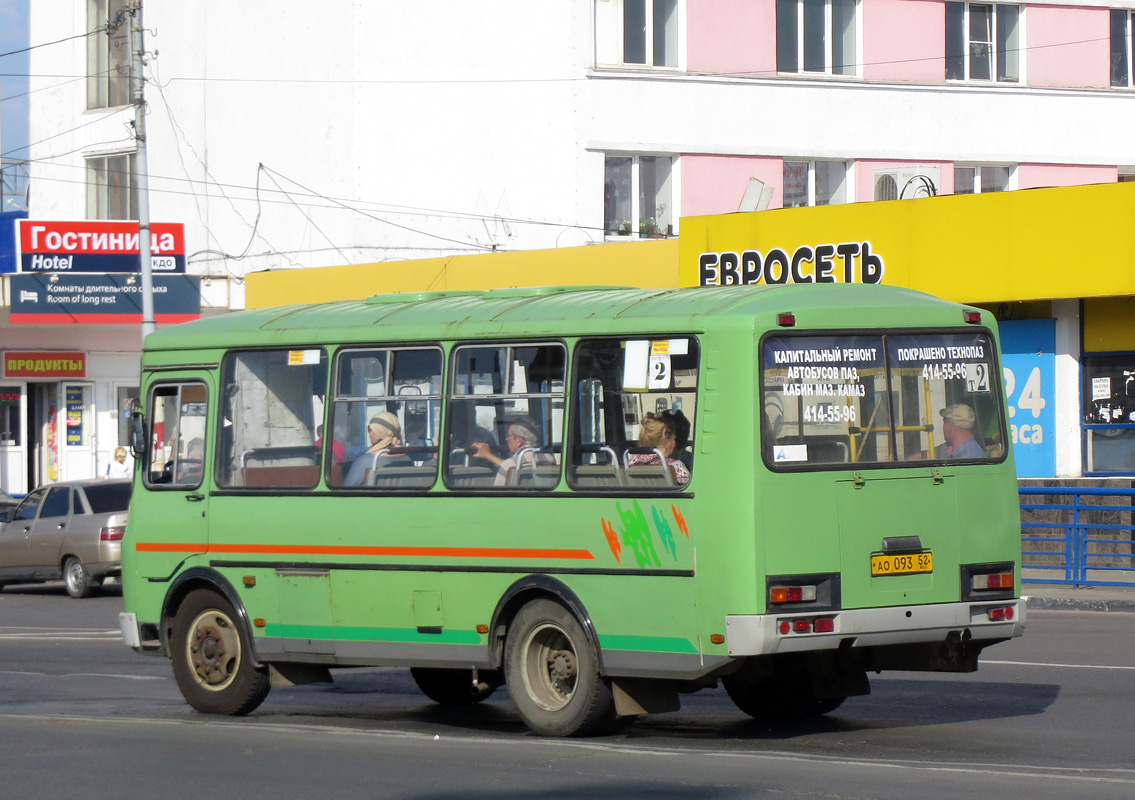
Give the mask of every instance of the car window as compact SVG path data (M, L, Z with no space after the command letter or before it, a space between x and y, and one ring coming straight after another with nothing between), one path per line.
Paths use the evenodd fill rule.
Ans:
M71 503L71 487L56 487L50 489L43 503L40 514L40 519L63 517L70 513Z
M92 514L123 512L127 510L131 494L131 483L108 483L86 486L85 495Z
M17 509L13 517L13 521L20 521L33 520L39 507L43 500L45 494L45 490L38 490L28 495Z

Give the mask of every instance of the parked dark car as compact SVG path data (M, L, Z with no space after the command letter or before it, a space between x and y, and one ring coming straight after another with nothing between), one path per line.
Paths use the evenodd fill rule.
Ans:
M6 521L0 527L0 585L63 579L69 595L76 598L88 597L99 587L105 578L121 575L121 541L125 531L131 488L130 480L88 480L56 483L36 489L5 515Z

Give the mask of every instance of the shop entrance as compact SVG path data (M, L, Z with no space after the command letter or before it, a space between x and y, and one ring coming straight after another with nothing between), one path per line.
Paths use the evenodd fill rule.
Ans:
M14 495L21 495L41 485L67 479L79 479L95 477L95 424L93 384L74 380L0 385L0 479L5 490Z

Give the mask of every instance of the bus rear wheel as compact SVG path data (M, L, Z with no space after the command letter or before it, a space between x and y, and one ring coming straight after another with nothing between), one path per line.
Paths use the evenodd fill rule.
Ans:
M469 705L481 702L491 696L500 684L499 675L482 674L480 682L473 685L471 670L434 668L411 668L411 674L417 685L424 695L438 704L454 706Z
M722 678L722 683L729 697L740 710L758 720L773 722L821 716L837 709L848 698L841 696L820 698L816 695L807 666L803 663L779 663L771 674L763 674L756 669L744 667L737 672Z
M520 609L508 632L505 648L505 676L509 691L525 723L537 734L556 737L585 736L614 726L617 720L611 687L598 674L598 658L581 625L566 608L549 600L534 600Z
M270 690L270 679L266 668L258 668L250 662L250 644L236 621L237 615L231 604L215 592L208 590L195 590L188 595L178 610L174 621L171 644L173 670L178 687L191 707L206 713L232 715L245 715L260 705Z

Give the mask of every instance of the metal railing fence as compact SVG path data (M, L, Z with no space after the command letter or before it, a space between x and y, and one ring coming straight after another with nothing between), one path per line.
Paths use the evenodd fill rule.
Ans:
M1135 489L1027 486L1019 488L1021 514L1023 582L1103 586L1135 586Z

